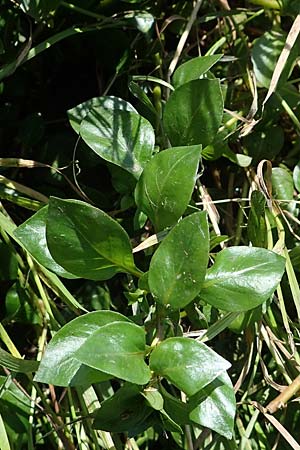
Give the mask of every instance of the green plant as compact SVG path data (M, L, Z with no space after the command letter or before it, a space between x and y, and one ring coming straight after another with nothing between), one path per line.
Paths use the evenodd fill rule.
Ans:
M261 413L276 427L278 423L272 415L298 391L297 365L300 361L295 344L300 319L297 240L298 212L295 190L299 192L298 138L281 123L282 117L299 128L296 112L300 98L289 79L297 58L297 48L290 52L285 68L276 66L288 35L280 26L280 14L295 14L293 5L271 11L221 11L207 12L202 23L222 17L227 40L211 41L204 56L181 55L184 62L174 71L175 53L165 66L149 31L160 6L140 12L135 1L132 11L114 9L110 18L95 7L88 9L62 2L60 6L98 21L60 30L45 40L50 46L71 36L94 31L124 29L134 34L130 49L138 62L134 70L128 68L133 58L128 49L116 64L107 89L130 72L128 84L132 97L103 94L68 109L72 152L61 150L45 163L10 156L0 160L3 168L37 167L51 169L50 184L41 195L38 181L33 189L2 176L2 199L37 212L19 216L1 206L0 216L2 263L1 279L13 282L5 292L5 312L0 336L10 353L0 349L0 363L5 369L0 381L0 449L23 449L27 432L30 450L41 445L88 448L155 448L155 444L184 449L239 448L268 448L275 435L262 429L257 418ZM29 115L20 127L18 138L23 147L23 157L45 138L45 153L51 147L40 115ZM19 323L33 330L36 360L22 359L6 326L14 331ZM250 43L254 75L242 55L249 45L245 28L251 19L259 26L263 16L272 29ZM56 18L47 2L34 5L21 1L23 10L41 24ZM47 48L42 42L21 58L7 63L0 74L3 79ZM138 40L152 44L148 58L159 67L157 75L144 76ZM264 112L260 116L254 100L272 86L272 72L280 72L275 94L266 103L259 97ZM227 202L236 200L241 206L237 211L220 208L221 222L206 189L207 184L210 195ZM281 384L290 384L281 397L274 397L270 388L278 386L267 373L272 371ZM76 162L88 171L99 170L83 182ZM227 25L233 26L238 38L234 49ZM293 433L297 433L298 412L293 420L286 419ZM283 154L283 144L287 136L294 147ZM186 15L185 2L177 2L174 7ZM71 159L72 173L66 176L64 167ZM193 20L201 2L188 12ZM6 418L7 404L17 413ZM240 119L245 123L242 130L236 126ZM272 169L270 160L281 165ZM223 51L231 54L228 59L222 57ZM287 441L293 439L285 429ZM213 188L212 177L219 190Z

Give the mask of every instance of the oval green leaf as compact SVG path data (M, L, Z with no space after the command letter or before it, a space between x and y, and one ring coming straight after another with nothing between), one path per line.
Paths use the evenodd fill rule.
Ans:
M167 379L190 397L202 389L222 373L230 367L230 363L216 353L204 344L187 338L179 337L167 339L159 344L153 351L150 358L150 368L157 374Z
M109 279L118 272L122 271L139 274L134 264L131 245L127 233L119 224L104 212L84 202L75 200L64 200L53 197L50 199L46 227L46 234L48 246L53 259L68 271L80 277L96 280Z
M222 58L223 54L212 55L200 56L192 59L179 66L174 73L173 78L173 84L175 88L177 88L182 85L194 79L198 79L204 74L215 64Z
M154 130L149 122L137 113L116 108L110 109L103 107L98 107L90 110L82 121L80 127L80 135L89 147L98 155L104 159L121 167L129 172L138 179L142 172L144 167L151 157L153 152L155 140Z
M300 192L300 162L298 162L298 164L294 167L293 174L293 179L295 187L297 190L299 194Z
M276 64L286 41L286 33L276 30L272 30L267 32L262 36L255 40L254 43L251 57L255 76L259 85L268 88L270 84ZM279 80L278 87L285 83L295 62L298 52L296 44L290 51L287 61L283 69Z
M87 115L91 110L97 111L97 108L104 108L113 110L118 109L125 111L129 111L137 113L135 109L131 104L120 98L112 96L104 96L100 97L96 97L84 102L69 110L68 111L68 115L70 123L73 129L78 133L80 132L80 126L82 121Z
M98 409L95 414L95 419L93 424L93 428L116 433L127 432L131 435L135 435L141 433L151 425L151 418L149 417L153 411L146 403L145 400L141 394L138 386L126 383L113 395L113 396L101 403L101 408Z
M61 386L79 385L97 382L110 378L107 374L104 374L97 370L93 370L89 367L84 367L82 363L77 358L76 353L81 346L100 328L108 323L117 322L126 322L130 320L118 313L110 311L96 311L81 316L73 320L60 329L51 340L47 347L35 377L35 381Z
M189 416L192 421L202 426L213 430L228 439L232 439L236 406L235 395L231 381L227 373L225 371L208 385L200 392L190 399L189 404L191 411Z
M161 230L176 223L184 212L190 200L195 184L201 150L201 146L196 146L180 147L170 148L159 153L154 156L145 167L144 171L137 184L135 194L136 203L141 210L146 213L154 225L157 231Z
M254 308L270 298L278 285L281 279L285 269L285 259L274 252L261 248L239 246L241 247L233 247L222 250L217 256L214 264L208 271L201 292L201 298L208 303L215 307L223 310L232 312L239 311L246 311Z
M279 167L272 168L272 178L273 196L278 199L285 200L292 200L294 195L294 183L292 175L289 171Z
M21 241L23 246L38 263L60 276L67 278L76 278L76 276L68 272L53 259L49 250L46 238L46 222L48 211L48 206L45 206L37 212L15 230L14 235Z
M173 146L188 145L195 145L200 144L204 147L212 143L221 124L223 113L223 95L221 90L220 81L216 79L211 80L207 79L193 80L181 86L172 93L165 107L163 121L166 132Z
M150 371L144 360L146 348L145 337L145 331L139 326L128 322L119 323L113 322L102 327L93 333L76 352L76 358L84 364L97 370L133 383L141 385L148 383L150 379Z
M209 235L207 219L205 212L199 212L188 216L178 223L169 233L162 242L152 258L149 271L149 286L152 293L157 299L157 301L165 305L169 305L173 308L182 308L193 300L199 292L204 281L206 271L208 262L209 242Z

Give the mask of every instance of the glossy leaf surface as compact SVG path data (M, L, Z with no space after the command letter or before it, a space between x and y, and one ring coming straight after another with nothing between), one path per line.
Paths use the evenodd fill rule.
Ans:
M82 121L87 115L91 110L97 111L98 108L103 108L112 110L119 109L125 111L134 112L138 113L131 104L120 98L112 96L103 96L101 97L96 97L84 102L69 110L68 111L68 115L70 123L73 129L78 133L80 132L80 126Z
M278 285L284 272L285 266L285 259L273 252L262 248L246 247L242 246L240 247L233 247L222 250L217 256L214 264L208 271L201 292L201 298L214 307L227 311L245 311L252 309L266 301L271 296Z
M217 432L228 439L232 438L234 424L234 420L236 407L235 396L232 384L228 375L225 371L215 379L200 392L190 399L189 404L191 408L191 412L189 416L192 421L204 427L206 427Z
M166 378L178 388L190 396L194 395L208 384L212 382L222 372L226 370L230 367L230 363L224 359L204 344L187 338L179 337L169 338L159 344L153 351L150 358L150 368L157 374Z
M80 277L97 280L109 279L119 271L137 272L133 260L131 246L127 232L114 220L102 211L81 201L73 200L63 200L54 197L50 199L46 230L47 241L50 252L55 261L70 272Z
M212 80L204 79L199 80L193 80L181 86L172 93L165 107L163 121L166 132L173 146L202 144L203 148L212 143L216 135L222 120L223 112L223 97L219 80L217 79Z
M24 248L36 259L38 263L60 276L68 278L74 278L75 276L68 272L53 259L49 251L46 239L46 222L48 210L48 206L46 206L38 211L15 230L14 234L22 243Z
M100 328L109 323L116 322L129 321L126 317L118 313L107 311L98 311L86 314L75 319L70 322L57 332L48 345L37 372L35 376L35 380L40 382L52 384L60 386L79 385L103 380L109 378L106 374L84 367L82 363L77 359L76 353L81 346Z
M185 211L194 189L200 156L201 147L199 146L179 147L171 148L163 151L155 155L147 165L137 185L135 193L136 203L141 210L146 213L154 225L157 231L159 231L175 223Z
M76 358L86 365L118 378L141 385L146 384L150 379L150 371L144 360L146 350L145 335L144 329L130 322L116 323L116 322L105 325L94 332L83 344L76 352Z
M200 290L204 280L208 262L209 242L209 236L207 218L205 212L199 212L186 217L175 226L163 240L153 256L150 264L149 275L149 286L152 293L159 302L165 305L169 305L173 308L182 308L193 300Z
M110 109L103 107L98 107L94 109L91 109L82 121L80 127L80 135L89 147L102 158L123 168L138 178L152 155L155 140L154 131L150 123L137 113L116 108Z
M222 58L221 54L201 56L192 59L179 66L174 73L173 78L173 84L175 88L177 88L182 85L192 80L200 78L204 74L217 62Z

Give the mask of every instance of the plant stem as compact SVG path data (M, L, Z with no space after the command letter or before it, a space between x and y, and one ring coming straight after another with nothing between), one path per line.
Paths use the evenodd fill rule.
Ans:
M243 207L244 209L246 202L242 201L239 206L238 214L237 217L237 221L236 234L235 238L234 243L235 246L239 245L242 235L242 229L244 213ZM243 184L241 198L245 198L247 194L249 186L247 180L245 180Z
M99 14L85 9L73 4L62 1L60 4L60 6L62 6L68 9L79 13L96 19L98 20L102 20L106 17Z

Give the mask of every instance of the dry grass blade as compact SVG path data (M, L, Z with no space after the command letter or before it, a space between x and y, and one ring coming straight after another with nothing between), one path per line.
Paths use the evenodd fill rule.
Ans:
M283 49L276 64L275 68L270 84L267 94L263 102L263 107L271 96L275 91L282 72L284 68L287 61L289 55L295 43L300 31L300 14L298 14L290 30L288 35Z
M289 444L294 450L300 450L300 446L292 436L286 429L275 417L265 412L263 413L266 418L279 432L282 436Z
M150 236L132 250L132 253L136 253L146 249L153 246L157 244L166 236L168 232L164 231Z
M196 4L193 10L185 29L180 39L176 49L175 54L169 66L168 73L168 78L170 79L177 65L180 56L182 52L191 29L196 18L201 5L203 1L204 0L197 0Z

